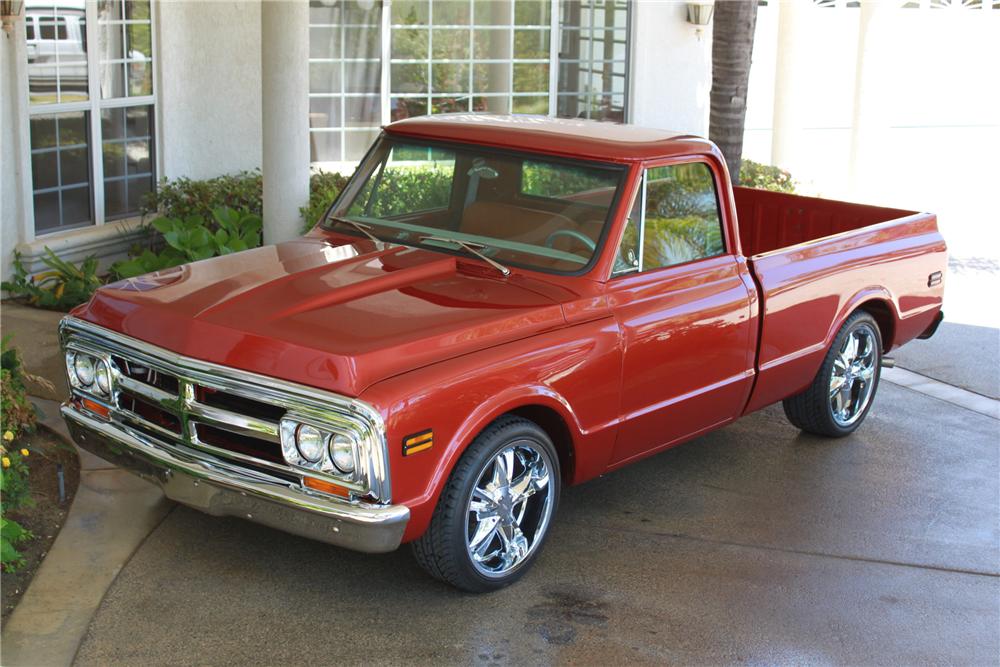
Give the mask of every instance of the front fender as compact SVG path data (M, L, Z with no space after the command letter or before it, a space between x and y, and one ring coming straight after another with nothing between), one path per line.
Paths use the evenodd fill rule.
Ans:
M460 457L479 433L496 418L518 408L538 405L560 416L570 434L574 462L572 483L582 481L605 471L612 452L618 423L621 374L621 351L615 321L608 319L555 331L444 362L380 382L364 392L363 399L381 410L386 424L393 489L393 504L405 504L412 512L404 541L415 539L426 529L440 494ZM409 435L433 430L433 447L409 456L403 456L402 441Z

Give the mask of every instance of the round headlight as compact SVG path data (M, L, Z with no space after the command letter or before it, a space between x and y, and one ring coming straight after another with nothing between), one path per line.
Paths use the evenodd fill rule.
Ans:
M100 362L97 364L96 375L97 388L105 395L110 394L111 387L110 376L110 372L108 367L104 362Z
M330 457L336 467L340 472L347 473L352 473L355 468L354 451L353 442L348 438L339 434L333 436L330 445Z
M74 370L77 379L83 386L90 386L94 382L96 369L95 368L94 358L88 355L80 353L75 355Z
M318 429L309 425L300 425L296 433L296 446L301 456L306 460L312 463L318 462L323 455L324 439L323 433Z

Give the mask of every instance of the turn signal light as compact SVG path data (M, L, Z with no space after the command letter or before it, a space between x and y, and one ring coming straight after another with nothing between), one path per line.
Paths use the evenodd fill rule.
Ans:
M403 445L403 455L406 456L420 452L429 449L433 446L433 434L432 430L427 430L404 438Z
M110 414L109 408L88 398L82 398L82 405L86 410L104 418L109 420Z
M350 493L348 489L342 486L320 479L309 477L303 477L303 485L309 488L340 497L348 498Z

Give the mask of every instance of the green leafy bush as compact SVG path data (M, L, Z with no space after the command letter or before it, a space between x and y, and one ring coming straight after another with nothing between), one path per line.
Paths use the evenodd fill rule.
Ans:
M32 534L5 515L24 506L30 502L29 472L26 460L30 453L28 449L18 446L17 441L26 433L34 429L36 417L34 408L28 401L24 384L25 379L29 377L24 371L18 352L9 345L10 335L2 339L0 346L0 406L2 410L0 457L0 493L3 501L0 505L0 563L5 570L11 571L17 569L24 562L15 545L32 538Z
M143 214L159 214L165 217L175 219L185 219L196 215L210 220L213 210L223 207L244 211L260 216L262 212L262 177L260 172L255 170L236 173L203 180L195 180L184 177L172 180L162 179L156 190L145 195L141 210Z
M369 180L359 195L354 201L350 210L350 215L365 215L365 209L371 206L370 215L377 217L390 217L411 212L446 206L450 198L452 184L454 179L453 166L424 165L386 170L383 174L373 203L369 204L374 180Z
M260 171L254 170L200 180L181 178L172 180L162 179L156 191L146 195L141 210L144 215L158 214L171 219L186 219L192 216L200 216L210 221L214 209L225 207L262 216L262 177ZM336 172L317 172L310 176L310 197L308 206L300 208L306 231L314 225L347 183L348 177Z
M66 311L89 300L93 293L103 282L97 274L98 260L93 256L87 257L79 266L61 259L50 248L45 247L43 261L51 270L33 276L29 275L22 261L22 255L15 251L13 266L13 280L2 282L2 289L17 298L23 298L31 305L46 309Z
M22 365L18 351L10 345L12 335L6 335L0 342L0 373L2 373L2 385L0 385L0 430L4 435L4 443L9 442L34 429L36 417L34 408L27 399L25 384L26 379L39 380L34 376L27 374Z
M765 165L743 158L740 170L740 184L747 187L785 193L794 193L797 185L790 173L775 166Z
M5 571L15 571L24 565L23 555L17 550L16 545L34 537L32 533L13 520L0 516L0 563Z
M320 219L348 182L349 178L339 173L331 172L315 172L310 179L310 196L308 206L299 209L304 222L303 232L307 231L320 221Z
M561 165L557 166L550 163L531 161L524 162L521 189L526 194L550 197L570 196L579 193L609 187L609 181L614 182L617 177L610 177L605 174L595 174L591 169L578 169Z
M211 211L213 224L210 228L203 216L193 215L182 219L163 217L153 221L151 226L158 232L157 246L167 246L159 251L148 247L129 259L116 262L110 269L117 278L128 278L186 263L245 250L260 246L262 223L260 216L254 213L219 207Z

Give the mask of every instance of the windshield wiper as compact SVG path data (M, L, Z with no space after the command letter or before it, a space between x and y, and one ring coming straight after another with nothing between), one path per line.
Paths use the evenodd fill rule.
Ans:
M357 231L363 234L376 243L384 242L374 235L371 231L374 228L370 225L349 220L348 219L331 216L327 218L328 221L344 224L351 226Z
M483 260L501 272L504 277L511 275L510 269L497 262L480 251L488 247L486 244L466 241L452 238L442 237L431 235L420 236L420 242L433 241L454 244L471 254Z

